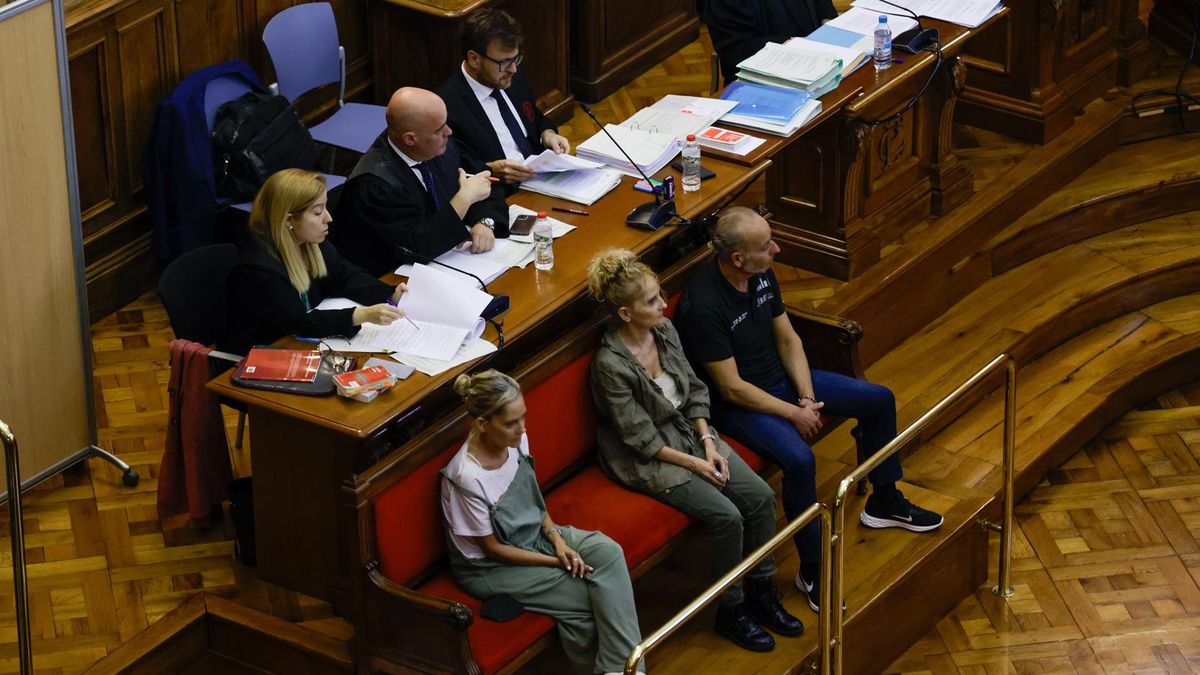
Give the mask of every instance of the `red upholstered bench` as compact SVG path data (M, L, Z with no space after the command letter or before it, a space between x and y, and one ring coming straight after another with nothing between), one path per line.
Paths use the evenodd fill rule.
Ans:
M411 441L410 450L385 459L357 477L355 485L347 488L359 545L354 557L362 563L352 577L359 672L396 672L400 665L443 672L486 673L508 672L517 668L553 638L553 620L529 611L506 623L475 619L482 604L457 587L447 566L439 498L440 472L463 442L464 414L461 410ZM558 522L603 532L622 545L628 565L635 576L658 561L657 555L691 523L686 516L645 495L630 491L606 479L594 461L596 417L591 398L588 372L603 327L598 320L571 333L513 375L522 383L528 407L527 431L539 481L552 517ZM769 464L746 448L730 443L757 472ZM844 344L853 351L857 325L823 319L851 338Z

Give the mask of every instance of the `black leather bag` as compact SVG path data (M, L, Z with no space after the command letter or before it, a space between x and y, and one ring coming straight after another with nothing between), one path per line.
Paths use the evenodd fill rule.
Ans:
M319 148L295 111L284 97L261 92L249 92L236 99L224 104L217 111L212 138L215 174L218 196L235 202L250 201L268 177L277 171L288 168L317 169L319 161Z

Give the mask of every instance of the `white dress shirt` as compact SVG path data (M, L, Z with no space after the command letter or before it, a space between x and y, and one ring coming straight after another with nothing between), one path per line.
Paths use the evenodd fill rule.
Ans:
M491 96L493 89L478 82L468 73L464 64L460 66L468 84L478 99L496 134L506 158L523 162L525 159L502 117L496 100ZM521 129L527 134L528 130L509 97L505 91L500 90L500 95L507 105Z

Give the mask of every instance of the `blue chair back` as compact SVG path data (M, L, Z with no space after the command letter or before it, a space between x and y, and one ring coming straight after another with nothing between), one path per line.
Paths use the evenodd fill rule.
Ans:
M315 2L295 5L280 12L270 19L263 32L263 40L276 72L279 93L291 101L316 87L340 81L342 76L337 28L331 4L325 2Z
M227 102L235 100L244 94L252 91L256 88L241 76L232 74L221 76L210 81L206 86L204 101L205 118L210 136L214 129L216 113L219 107Z

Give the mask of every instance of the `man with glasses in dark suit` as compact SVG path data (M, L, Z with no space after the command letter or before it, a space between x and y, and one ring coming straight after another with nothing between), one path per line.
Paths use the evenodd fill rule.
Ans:
M508 184L518 183L534 176L523 160L548 148L558 154L569 152L570 144L537 107L535 96L519 67L524 56L521 50L523 34L520 24L503 10L484 8L469 15L464 22L460 36L463 58L460 69L441 85L439 92L447 107L450 123L459 142L487 165L493 174Z

